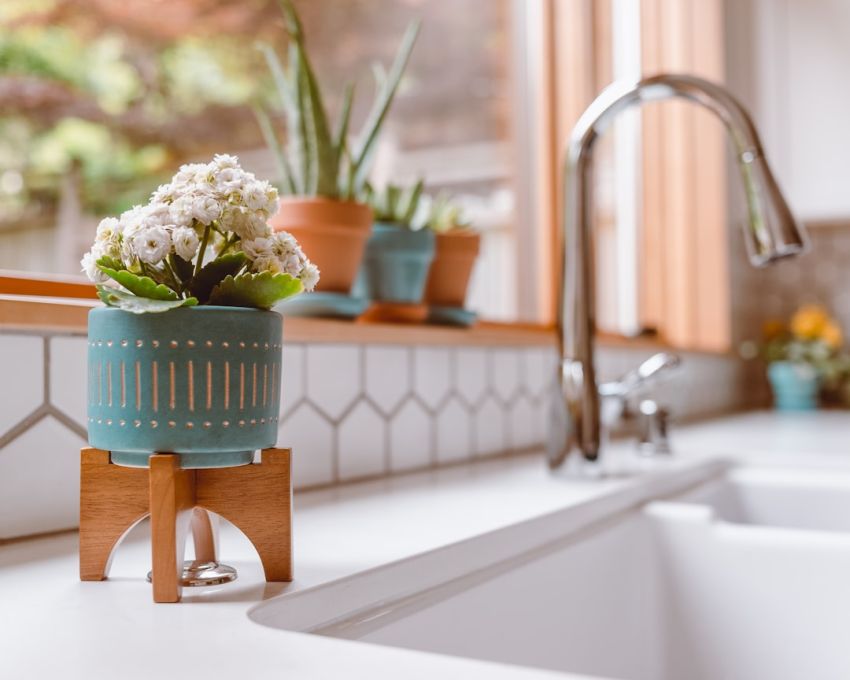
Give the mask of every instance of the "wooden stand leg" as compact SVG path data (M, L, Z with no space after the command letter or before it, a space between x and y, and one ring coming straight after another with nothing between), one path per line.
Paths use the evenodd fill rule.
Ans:
M83 448L81 452L80 555L80 579L84 581L100 581L107 577L112 555L116 547L131 528L148 515L149 502L148 493L148 472L144 469L118 468L110 463L110 452L93 448Z
M181 580L186 538L195 504L195 471L179 469L179 456L172 454L157 454L150 458L150 495L153 598L155 602L178 602L182 592Z
M239 528L254 545L262 562L266 581L292 581L292 510L290 449L264 449L262 453L261 464L243 466L235 468L198 470L196 500L198 505L226 518Z

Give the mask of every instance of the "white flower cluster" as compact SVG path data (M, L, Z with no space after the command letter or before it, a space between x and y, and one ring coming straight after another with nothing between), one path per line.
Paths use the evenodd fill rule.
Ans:
M300 279L306 290L312 290L315 286L319 279L319 269L308 260L295 238L285 232L278 233L249 240L242 240L242 249L252 262L251 268L253 272L270 271L274 273L283 272Z
M108 279L95 265L100 258L107 256L120 261L130 270L144 272L146 266L156 268L172 253L189 262L198 256L204 233L208 231L210 248L203 255L205 261L225 250L243 250L251 261L250 271L285 272L301 280L306 290L312 290L318 280L319 271L306 257L293 237L284 233L274 234L267 222L277 209L278 193L274 187L241 168L235 155L216 155L210 164L184 164L170 182L157 188L147 205L134 207L117 218L105 218L98 227L94 245L81 261L82 268L92 281L102 283Z

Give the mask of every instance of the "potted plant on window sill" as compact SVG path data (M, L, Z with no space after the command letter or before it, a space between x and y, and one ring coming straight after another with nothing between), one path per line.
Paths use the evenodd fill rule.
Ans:
M365 321L399 322L416 323L424 321L427 316L427 308L423 303L423 296L428 273L434 254L434 234L426 226L419 206L424 183L420 181L412 187L404 188L390 184L381 191L375 191L367 183L365 196L375 215L375 224L367 245L359 284L371 304L361 319Z
M339 122L332 132L321 90L307 52L301 22L291 1L281 0L289 42L287 64L283 66L274 49L267 45L261 45L285 113L287 128L287 145L282 147L269 114L261 107L255 109L261 130L277 162L284 196L270 224L276 229L288 231L303 244L323 273L318 295L314 295L307 306L286 308L288 312L310 314L314 312L353 316L363 310L352 304L350 292L361 263L366 242L372 227L373 217L368 205L355 199L363 190L379 135L406 66L419 29L419 22L415 21L408 27L389 73L377 72L377 95L353 150L347 144L354 91L353 84L345 88Z
M271 447L276 442L281 372L282 324L279 314L268 310L277 302L313 288L320 274L290 234L273 232L267 221L277 208L277 189L241 169L235 156L216 156L212 163L184 165L169 184L157 188L149 203L99 223L95 243L81 263L106 306L90 311L88 330L88 428L90 445L111 452L112 463L145 467L154 452L177 453L184 468L225 467L250 463L255 450Z
M822 388L840 380L847 371L848 357L841 350L843 335L840 328L824 309L816 305L805 305L796 312L787 326L782 321L772 321L765 324L763 354L768 365L767 374L773 392L775 408L785 411L798 411L813 410L818 407Z
M480 250L480 234L473 230L457 205L445 196L437 196L431 207L428 226L436 234L435 255L426 284L425 301L429 307L429 321L433 323L468 326L475 322L475 314L464 308L472 271Z

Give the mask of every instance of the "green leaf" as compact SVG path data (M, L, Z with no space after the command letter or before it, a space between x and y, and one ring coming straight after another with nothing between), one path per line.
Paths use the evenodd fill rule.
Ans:
M335 146L332 140L326 112L319 86L302 41L299 41L300 61L303 75L309 114L306 121L308 131L313 139L313 160L316 177L316 194L332 198L336 197L337 190L338 164L339 160Z
M284 192L291 195L296 194L297 190L292 176L292 172L281 145L276 134L269 114L260 105L254 108L254 113L267 146L275 158L278 168L281 181L281 185Z
M191 262L183 259L174 253L169 254L169 261L172 268L184 285L188 283L192 276L194 267Z
M267 271L259 273L244 273L235 277L231 276L226 277L219 285L214 288L210 297L210 304L229 306L237 306L264 309L269 309L277 303L282 300L302 292L303 288L302 282L288 274L282 273L273 274Z
M134 274L124 269L118 270L111 268L104 263L104 257L96 262L99 269L134 295L139 297L157 300L179 300L176 292L163 284L158 284L151 278Z
M137 314L148 313L158 313L185 306L189 307L199 304L196 298L168 300L145 298L104 285L97 285L98 295L105 304Z
M258 47L263 54L277 90L287 121L288 153L292 162L287 163L289 182L293 194L304 194L307 163L301 108L302 104L298 89L297 71L298 52L294 39L289 46L289 62L288 69L284 69L276 51L267 43L258 43ZM258 117L264 135L268 144L271 127L267 130L263 128L262 120ZM279 155L285 158L281 150ZM275 148L280 148L275 141Z
M353 83L350 83L345 86L339 125L335 137L334 145L336 157L336 166L338 171L341 161L345 155L353 101L355 88Z
M176 282L168 274L165 270L154 266L141 263L142 270L141 274L150 278L157 284L162 284L173 290L172 285Z
M304 187L306 195L317 195L320 181L319 144L315 121L315 114L312 101L308 93L309 88L304 68L299 68L296 74L299 82L298 90L301 107L301 119L304 132L303 144L306 154ZM296 63L301 64L300 55Z
M290 42L290 67L295 69L294 75L302 116L302 128L305 134L306 147L309 153L309 174L304 175L310 179L307 193L336 199L337 191L337 178L339 174L339 161L331 136L330 129L321 90L304 42L304 31L294 5L290 0L280 0L280 6L283 13Z
M118 259L107 256L103 256L96 261L96 264L105 266L115 270L121 270L125 269L124 264Z
M303 39L303 30L300 19L291 0L279 0L279 4L284 15L287 32L292 39L300 41Z
M296 90L297 85L286 73L275 50L269 44L259 43L258 47L263 54L276 86L281 103L286 116L289 141L288 149L293 159L294 165L288 161L282 147L264 110L258 107L255 108L255 114L266 142L275 155L284 183L283 188L291 194L303 193L304 187L305 171L303 167L304 154L303 139L298 138L299 132L302 128L298 97ZM294 174L293 169L301 170L300 175Z
M248 257L242 252L235 252L220 256L203 266L199 272L190 282L189 289L194 296L203 304L207 301L214 287L220 283L226 276L235 276L244 265Z
M403 224L410 225L417 211L424 186L424 182L421 178L414 186L406 191L399 206L399 213Z
M387 72L383 65L379 62L373 62L371 66L372 72L376 87L376 91L380 91L386 86L387 78Z
M305 92L303 70L300 62L302 53L293 40L289 47L289 78L293 93L293 106L287 110L287 130L289 141L289 153L292 160L292 165L299 169L300 181L299 194L309 195L315 192L311 190L311 182L313 162L308 144L309 137L306 119L310 114L308 110L309 104Z
M353 194L358 193L369 173L371 160L379 133L393 100L396 91L409 59L414 44L420 29L420 20L414 20L407 28L392 66L374 103L365 125L357 149L354 153L354 166L353 185L348 193Z
M257 44L258 49L262 52L276 86L284 111L288 111L294 104L294 95L291 84L288 79L284 68L280 61L277 52L268 44L261 42Z
M382 190L376 191L367 181L361 194L363 200L372 208L376 221L393 223L410 228L414 228L413 222L417 215L425 182L420 179L415 185L405 188L389 183Z

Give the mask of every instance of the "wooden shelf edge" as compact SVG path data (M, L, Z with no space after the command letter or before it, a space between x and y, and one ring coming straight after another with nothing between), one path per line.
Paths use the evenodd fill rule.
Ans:
M531 346L554 347L556 342L554 328L524 324L481 322L469 329L443 326L376 323L362 323L340 320L287 317L284 321L284 339L290 342L336 344L419 345L486 346ZM95 300L0 294L0 331L61 332L72 334L85 334L87 329L87 316L89 311L101 303Z
M480 322L471 328L457 328L445 326L393 324L385 323L360 323L342 320L288 317L284 319L284 339L289 342L321 344L364 344L368 345L514 347L532 346L554 348L558 345L554 327L524 323ZM82 335L87 332L87 314L93 308L100 305L100 301L90 300L0 294L0 331L39 333L55 332ZM597 344L601 347L637 350L667 350L695 354L734 356L731 350L716 351L682 348L675 349L659 338L629 338L601 333L597 338Z

